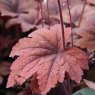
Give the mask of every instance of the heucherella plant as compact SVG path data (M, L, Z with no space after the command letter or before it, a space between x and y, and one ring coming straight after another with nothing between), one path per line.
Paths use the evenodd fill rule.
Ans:
M69 81L69 86L71 86L71 84L70 82L72 80L76 82L76 83L80 83L83 74L83 70L87 70L88 68L88 54L73 45L72 25L72 23L71 14L70 17L71 26L70 28L66 28L65 29L63 20L61 7L60 0L57 0L59 11L60 16L60 20L61 24L57 24L53 26L49 26L48 28L44 28L43 18L43 14L42 17L42 28L34 31L28 35L28 37L23 38L19 40L19 41L13 48L11 52L10 57L14 57L16 56L17 58L13 63L11 67L11 72L9 76L7 84L7 88L12 87L15 85L21 85L27 81L29 79L31 79L31 91L35 92L38 95L46 95L51 89L52 88L56 87L58 83L62 83L66 80L68 80ZM67 0L67 2L69 13L70 15L70 12L69 1ZM41 14L42 12L42 1L40 0L39 1L41 5ZM72 92L67 92L68 94L66 95L72 95ZM49 18L49 9L48 11L48 20ZM47 2L47 10L48 8L48 0ZM63 85L67 86L66 84Z

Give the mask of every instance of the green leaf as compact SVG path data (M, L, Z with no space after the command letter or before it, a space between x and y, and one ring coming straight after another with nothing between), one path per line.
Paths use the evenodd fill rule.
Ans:
M89 88L84 88L74 93L73 95L95 95L95 90L93 90Z

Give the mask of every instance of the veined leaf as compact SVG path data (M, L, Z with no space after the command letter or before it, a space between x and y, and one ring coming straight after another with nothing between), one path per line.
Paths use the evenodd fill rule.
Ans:
M88 56L86 53L79 49L75 47L66 47L65 51L63 48L63 43L61 29L61 25L55 25L50 28L50 30L43 28L45 29L40 29L33 32L27 37L29 38L24 38L22 39L14 46L10 55L10 57L18 56L18 57L14 62L11 67L11 72L8 80L7 87L12 87L13 85L17 83L21 85L22 84L28 79L37 74L37 76L39 88L42 94L46 94L50 89L55 87L58 82L62 82L64 81L65 73L66 72L68 73L71 79L76 81L78 84L82 78L83 72L82 70L87 69L88 69L88 62L87 60ZM65 28L65 37L66 43L68 42L70 38L71 30L70 28Z

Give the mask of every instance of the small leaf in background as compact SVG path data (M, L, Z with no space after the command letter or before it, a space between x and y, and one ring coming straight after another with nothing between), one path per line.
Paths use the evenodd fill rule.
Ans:
M87 0L88 3L91 4L95 5L95 0Z
M84 88L74 93L73 95L95 95L95 91L91 89L88 88Z
M84 79L84 81L88 87L94 90L95 90L95 82L94 82Z
M39 17L37 10L33 9L32 8L31 12L30 12L27 14L21 14L19 17L13 18L9 20L8 21L6 24L6 28L12 27L12 26L17 24L21 24L22 33L23 32L25 32L30 31L28 30L35 28L33 27L37 27L36 26L37 21L38 23ZM32 2L32 1L31 0L31 2Z
M10 55L11 57L18 56L18 57L14 62L11 67L11 72L8 80L7 87L11 87L18 83L18 84L22 85L25 81L33 76L35 76L35 73L37 73L37 76L39 88L42 94L45 94L50 91L50 89L55 87L57 84L57 82L62 82L64 81L65 73L66 72L69 74L70 78L78 83L79 83L82 78L83 72L82 70L88 69L88 63L87 58L88 60L88 56L86 53L79 49L75 47L66 47L65 51L64 49L63 51L63 43L61 29L61 25L59 24L60 25L55 25L50 28L50 30L44 28L42 29L37 30L33 32L26 38L20 39L18 43L14 46ZM65 37L66 43L70 40L71 30L70 28L65 28Z
M31 29L33 29L35 25L39 18L39 12L36 7L37 7L37 2L34 0L1 0L0 3L0 10L1 16L8 16L12 18L8 19L7 23L6 24L6 28L8 28L18 24L21 24L22 32L26 32L30 30Z
M74 23L77 26L78 26L81 18L82 10L83 10L84 2L80 2L80 3L78 3L75 5L71 7L71 17L72 17L72 23ZM86 3L85 9L83 14L83 16L81 21L80 27L86 26L87 25L87 19L92 17L91 16L94 16L95 17L95 11L94 11L95 10L95 7L93 7L87 4ZM69 17L69 12L68 12L68 9L66 9L65 11L63 10L64 22L66 22L66 23L70 23L70 17ZM91 27L91 25L89 21L88 24L90 24L90 27ZM89 27L85 27L85 28L89 28ZM85 23L86 22L86 23ZM86 25L85 24L86 24Z
M95 51L95 36L94 38L95 34L95 23L94 18L95 20L95 15L93 15L95 14L91 15L85 18L85 20L81 23L81 27L77 28L76 27L73 31L75 35L74 36L74 43L75 41L74 45L75 45L82 48L86 48L91 52ZM80 36L79 38L77 37Z
M31 12L31 9L35 8L35 6L36 4L34 0L0 0L0 8L1 16L12 16L13 17L21 15L19 14L28 13L30 10ZM23 2L23 3L22 4L22 2Z

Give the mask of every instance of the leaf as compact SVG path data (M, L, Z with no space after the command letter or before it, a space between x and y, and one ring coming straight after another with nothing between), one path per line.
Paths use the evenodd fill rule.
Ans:
M76 25L78 26L81 16L84 4L84 2L81 2L77 4L72 6L71 11L72 22ZM94 12L95 8L95 7L92 7L88 5L86 5L85 8L82 19L80 27L81 26L83 26L83 23L84 25L87 23L84 23L87 19L89 17L94 16L95 18L95 10ZM69 23L70 23L70 18L68 9L64 11L63 9L63 13L64 17L64 22Z
M19 18L15 18L8 20L8 22L6 24L6 28L8 28L12 26L17 24L21 24L22 32L26 32L30 30L31 29L36 28L40 29L38 28L42 28L42 18L40 14L39 14L37 10L31 10L33 11L29 12L29 14L23 14L18 17ZM49 20L48 22L48 19L47 14L43 16L45 17L43 18L44 20L44 27L48 28L48 26L52 26L58 23L60 23L60 21L57 16L50 15Z
M95 28L94 23L91 23L89 24L85 22L86 23L85 26L83 26L79 28L74 29L74 34L75 32L74 39L74 45L82 48L87 48L88 50L93 52L94 50L95 52L95 36L94 38L95 34ZM91 22L91 20L88 21ZM91 24L91 25L90 26L90 24ZM88 28L88 26L89 26L89 27Z
M1 16L12 16L10 17L18 16L23 13L29 13L27 12L31 11L31 9L35 8L34 5L35 5L35 1L33 0L0 0L0 8ZM23 3L22 4L22 2L23 2Z
M91 81L84 79L84 81L88 87L94 90L95 90L95 83Z
M88 50L93 52L94 50L95 52L95 41L94 34L92 37L91 34L88 38L84 38L76 39L78 40L74 42L76 43L73 45L75 45L82 48L87 48Z
M65 72L69 72L68 73L71 79L76 81L78 84L82 78L83 72L82 70L87 69L88 69L88 62L87 60L88 56L86 53L75 47L65 48L67 49L63 50L63 43L61 29L61 25L55 25L51 27L50 30L44 28L42 29L37 30L31 33L28 37L29 38L24 38L22 39L14 46L10 55L10 57L18 56L18 57L14 62L11 67L11 72L8 80L7 87L11 87L18 83L18 84L22 85L25 81L33 76L35 76L35 73L37 73L37 76L39 88L42 94L46 94L50 89L55 87L58 81L59 82L64 82ZM71 29L69 28L65 28L65 38L66 44L68 41L71 33Z
M74 93L73 95L95 95L95 91L91 89L88 88L84 88Z
M39 19L38 11L34 9L33 9L27 14L20 14L20 16L16 18L13 18L9 20L8 21L6 24L6 28L8 28L12 26L17 24L21 24L21 26L22 32L26 32L29 31L29 30L34 28L35 26L36 28L36 25Z
M30 31L28 30L33 29L39 18L39 13L36 7L37 6L37 2L34 0L1 0L0 3L0 8L1 16L9 16L14 18L10 18L6 24L6 28L8 28L12 26L17 24L21 24L22 31L25 32Z
M95 5L95 0L87 0L87 3Z
M79 17L80 17L82 10L82 8L83 4L81 3L82 4L78 4L72 7L71 12L72 21L74 24L79 21ZM68 8L67 10L63 11L64 16L64 20L65 22L70 23L70 20ZM75 16L75 14L76 14L76 15Z
M82 20L81 27L79 27L83 30L85 31L83 32L88 32L92 34L92 36L94 32L95 34L95 21L94 23L95 17L95 10L93 13L88 15ZM89 11L91 11L90 9ZM89 27L88 28L88 26L89 26Z

